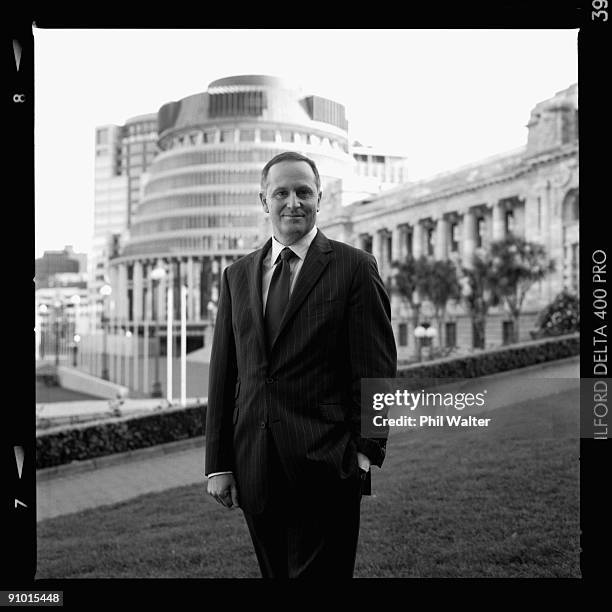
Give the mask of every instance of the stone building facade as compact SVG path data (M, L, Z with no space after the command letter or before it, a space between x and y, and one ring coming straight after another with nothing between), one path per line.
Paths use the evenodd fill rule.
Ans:
M391 263L411 253L415 257L426 255L436 259L450 259L467 266L474 250L511 232L544 245L548 256L556 265L555 272L531 288L526 297L520 327L520 339L528 339L538 312L564 288L578 293L578 201L578 117L577 88L575 84L535 106L529 119L527 144L519 150L497 156L421 181L393 189L375 197L324 211L318 224L327 235L371 252L375 255L383 279L390 284L393 272ZM450 304L446 327L438 340L441 345L470 349L473 344L472 324L462 305ZM400 359L411 357L415 340L408 306L394 293L392 297L393 321ZM489 312L486 331L486 346L502 345L510 336L510 318L502 306ZM422 320L432 316L423 303Z

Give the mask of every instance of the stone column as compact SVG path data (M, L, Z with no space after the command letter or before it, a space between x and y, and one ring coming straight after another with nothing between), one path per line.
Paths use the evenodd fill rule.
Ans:
M166 262L162 260L158 260L158 265L167 266L167 273L161 280L157 282L157 294L156 298L157 304L156 313L158 325L162 325L166 318L166 308L167 304L166 295L166 289L169 285L169 276L171 272Z
M412 240L413 256L416 260L424 253L424 230L423 226L420 221L417 220L413 227L413 238Z
M401 226L395 226L392 230L392 261L402 260L402 242L403 234Z
M133 321L141 321L143 317L143 269L142 264L139 260L134 263L133 280Z
M201 320L200 312L201 304L200 306L201 294L201 274L202 266L201 261L192 259L193 265L193 270L192 277L194 282L192 292L193 316L192 320L197 321Z
M492 204L492 237L494 241L501 240L505 238L506 234L505 221L504 217L505 209L503 205L499 202Z
M444 217L440 217L436 223L436 233L435 256L436 260L444 260L447 258L448 250L448 220Z
M514 220L514 235L521 237L525 237L526 230L525 225L525 209L526 203L516 200L513 208Z
M375 230L372 235L372 253L376 260L380 272L382 262L381 261L381 238L379 230Z
M463 215L463 242L462 257L463 263L466 267L471 265L471 259L474 253L476 246L476 218L473 209L467 209Z

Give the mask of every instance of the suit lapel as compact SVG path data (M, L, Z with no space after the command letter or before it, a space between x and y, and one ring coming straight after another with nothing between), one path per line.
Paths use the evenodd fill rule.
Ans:
M329 241L319 229L308 251L289 301L287 308L283 317L275 340L272 346L271 350L273 350L285 327L299 308L320 277L329 262L329 254L332 250Z
M261 249L256 252L252 260L250 274L248 275L249 283L249 291L251 308L257 337L261 348L262 354L267 355L264 327L263 322L262 289L262 263L264 258L271 246L272 241L270 238Z

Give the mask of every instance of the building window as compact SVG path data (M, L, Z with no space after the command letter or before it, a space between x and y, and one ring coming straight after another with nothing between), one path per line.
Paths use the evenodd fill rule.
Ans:
M255 139L255 130L253 129L244 129L240 130L240 141L245 142L253 142Z
M271 129L261 129L260 132L260 141L263 142L274 142L275 140L275 130Z
M227 143L233 143L234 141L234 132L233 128L228 130L221 130L220 135L220 142Z
M372 253L372 248L373 240L371 235L363 235L362 238L362 248L365 252Z
M400 323L398 328L399 334L399 345L403 347L408 346L408 335L407 324L405 323Z
M502 322L502 341L503 345L506 345L512 343L512 339L513 335L514 325L513 321L509 320Z
M485 219L482 217L478 217L476 223L476 247L479 248L483 246L485 231Z
M458 238L459 228L459 224L456 222L452 222L450 230L451 237L451 241L450 248L451 252L458 252L459 248L459 242Z
M434 229L433 227L429 227L426 231L427 250L427 254L430 256L434 256Z
M413 235L411 230L407 229L404 234L405 238L405 249L406 254L411 255L413 251L412 250L412 241Z
M368 158L367 155L359 154L354 154L354 158L356 161L363 162L367 162Z
M445 325L445 344L447 348L452 348L457 346L457 327L456 322L447 322Z
M512 210L508 210L505 214L505 219L506 233L511 234L514 230L515 223L514 216L514 211Z
M567 225L577 223L579 219L579 200L578 191L575 189L569 192L564 199L563 204L563 219L564 225Z
M372 158L373 163L384 164L385 162L385 157L383 156L377 155L373 155Z
M293 142L293 132L290 130L280 130L280 135L282 143L283 142Z
M96 140L96 144L99 145L103 145L108 144L108 129L100 129L97 131Z
M389 234L385 237L385 244L386 250L385 248L386 260L389 262L393 261L392 260L392 236L393 235Z
M208 144L216 142L215 141L215 131L211 130L208 130L203 132L203 142Z

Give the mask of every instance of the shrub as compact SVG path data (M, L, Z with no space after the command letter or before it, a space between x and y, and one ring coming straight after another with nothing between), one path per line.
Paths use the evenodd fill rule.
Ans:
M541 311L536 322L537 330L534 335L536 337L545 337L561 335L579 331L580 321L580 304L579 297L564 290L554 298L552 302Z

